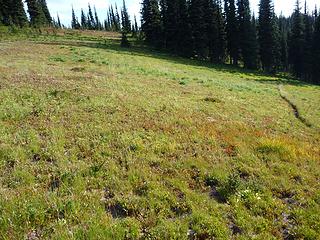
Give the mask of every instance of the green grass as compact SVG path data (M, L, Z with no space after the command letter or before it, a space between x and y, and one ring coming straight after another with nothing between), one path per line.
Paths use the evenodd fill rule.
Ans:
M31 38L27 35L3 34L0 48L0 239L137 239L279 239L284 238L317 239L320 233L320 169L319 165L320 121L319 111L320 87L278 77L179 58L156 52L137 45L129 49L120 49L118 35L107 33L58 32ZM280 83L301 114L313 126L309 127L296 118L290 105L281 98L278 87Z

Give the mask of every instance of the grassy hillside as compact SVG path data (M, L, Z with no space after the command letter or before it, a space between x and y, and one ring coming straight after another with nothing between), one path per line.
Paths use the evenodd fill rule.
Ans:
M121 49L116 35L105 33L61 32L50 36L17 36L2 35L0 48L0 239L318 239L320 232L320 147L320 87L310 85L280 77L273 77L222 66L216 66L157 53L140 47ZM293 105L305 121L298 120Z

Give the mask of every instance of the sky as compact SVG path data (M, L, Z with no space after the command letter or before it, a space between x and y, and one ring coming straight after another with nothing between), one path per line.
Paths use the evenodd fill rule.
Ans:
M52 15L55 19L58 12L61 22L67 26L69 26L71 21L71 6L73 6L78 17L80 18L80 12L82 7L86 11L89 2L92 6L95 5L100 19L101 21L105 19L107 7L111 4L117 3L119 8L122 6L122 0L47 0L48 6ZM275 8L277 14L283 13L286 16L290 15L294 8L296 0L274 0ZM136 15L139 16L140 8L141 7L140 2L143 0L126 0L126 1L130 16ZM307 0L308 6L311 12L316 4L320 7L320 0ZM254 12L257 13L259 0L251 0L251 6ZM300 1L304 3L304 0Z

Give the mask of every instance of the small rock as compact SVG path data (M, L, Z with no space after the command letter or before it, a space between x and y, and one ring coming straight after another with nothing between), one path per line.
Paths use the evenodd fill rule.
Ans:
M229 228L232 232L233 235L242 234L242 229L235 224L236 223L231 223L229 226Z
M34 231L29 232L27 236L27 240L39 240L40 238L40 237L37 231L33 230Z
M192 240L196 239L196 232L194 230L190 229L189 229L187 233L188 239Z

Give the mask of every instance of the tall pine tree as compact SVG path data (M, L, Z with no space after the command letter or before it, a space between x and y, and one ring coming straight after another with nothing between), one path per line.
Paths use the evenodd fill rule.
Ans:
M186 57L191 57L193 53L193 46L192 33L191 35L192 30L188 11L188 5L186 0L178 0L178 12L179 16L177 24L176 43L176 53L181 56Z
M238 65L239 53L239 31L237 18L236 13L235 1L233 0L225 0L225 4L226 22L227 42L228 50L230 57L231 63L234 65Z
M121 46L124 47L129 47L130 45L130 44L127 38L127 35L130 31L131 33L131 24L130 19L126 5L125 0L123 0L123 6L121 12L121 17L122 29L122 33Z
M158 2L157 0L143 0L142 5L141 18L142 16L141 26L144 33L146 42L156 47L160 47L161 45L161 23L160 12Z
M204 3L204 16L206 27L206 34L208 42L208 55L209 59L213 61L213 58L215 41L217 37L217 23L215 20L215 11L213 1L209 0L205 0Z
M209 50L208 45L207 23L205 17L205 1L207 0L191 0L190 2L190 6L189 11L190 17L191 29L193 41L193 48L194 56L199 59L207 59Z
M0 10L0 14L2 19L2 23L5 25L9 25L12 24L11 12L9 11L11 11L10 0L1 0Z
M302 78L307 81L310 81L312 78L312 66L313 62L312 55L312 50L313 32L313 28L314 20L313 16L310 16L307 10L307 3L305 0L304 14L303 14L304 34L304 39L303 54L304 60L303 65L303 69Z
M71 25L72 29L80 29L80 25L77 17L76 16L73 6L72 7L72 16Z
M117 4L115 4L115 19L116 31L120 31L121 29L121 21L118 9Z
M49 10L47 4L46 0L39 0L39 3L46 19L46 22L49 24L53 23L52 22L52 18Z
M284 71L288 71L288 45L289 27L289 23L288 19L281 14L279 18L279 22L280 38L280 62L281 62L280 66L280 70Z
M222 10L222 5L221 0L214 0L213 3L213 20L214 24L213 33L210 39L211 43L210 52L210 60L215 63L225 63L226 55L227 42L226 41L226 36L225 21L224 16Z
M123 6L121 12L122 22L121 20L122 24L122 32L125 32L127 34L131 32L131 24L130 17L128 13L128 11L125 0L123 0Z
M28 20L25 12L23 4L21 0L11 0L10 10L11 20L14 25L22 27L26 26L28 24Z
M252 20L250 7L249 0L238 0L237 4L238 8L239 35L239 45L242 57L244 63L244 67L250 69L256 69L257 67L257 50L258 52L257 45L257 38L254 24L250 21Z
M96 8L94 5L94 13L95 25L94 29L95 27L95 30L102 30L102 26L97 13Z
M3 24L3 0L0 0L0 25Z
M313 53L313 64L312 69L313 69L312 73L312 77L313 83L320 84L320 14L319 16L315 15L317 16L315 22L314 32L313 37L313 45L312 49Z
M274 8L272 0L260 0L259 11L259 22L258 31L260 50L260 55L262 67L266 72L273 72L277 71L280 56L279 35L278 28L275 20L276 20L274 12Z
M60 19L59 14L57 14L57 26L60 28L62 28L62 25Z
M95 20L90 3L88 3L88 15L87 17L88 27L90 30L94 30L96 25Z
M135 14L134 16L134 22L132 26L132 33L133 37L137 37L139 30L137 19Z
M108 13L108 18L110 26L110 30L113 31L115 30L115 19L114 14L113 7L112 4L109 8Z
M28 11L30 19L30 24L35 27L43 25L47 23L46 17L38 0L26 0L27 5L28 7Z
M180 43L178 41L178 36L179 32L178 31L180 15L179 6L179 1L177 0L167 0L166 3L166 19L164 22L164 27L163 25L164 30L164 34L166 37L165 41L166 45L166 48L171 51L177 53L177 48Z
M81 9L81 28L84 29L88 29L87 17L86 16L83 9Z
M289 61L292 71L296 77L302 77L304 70L304 46L305 42L304 37L304 30L303 17L301 13L300 2L301 1L297 0L296 3L296 7L294 12L292 16L292 28L290 36L289 47Z

